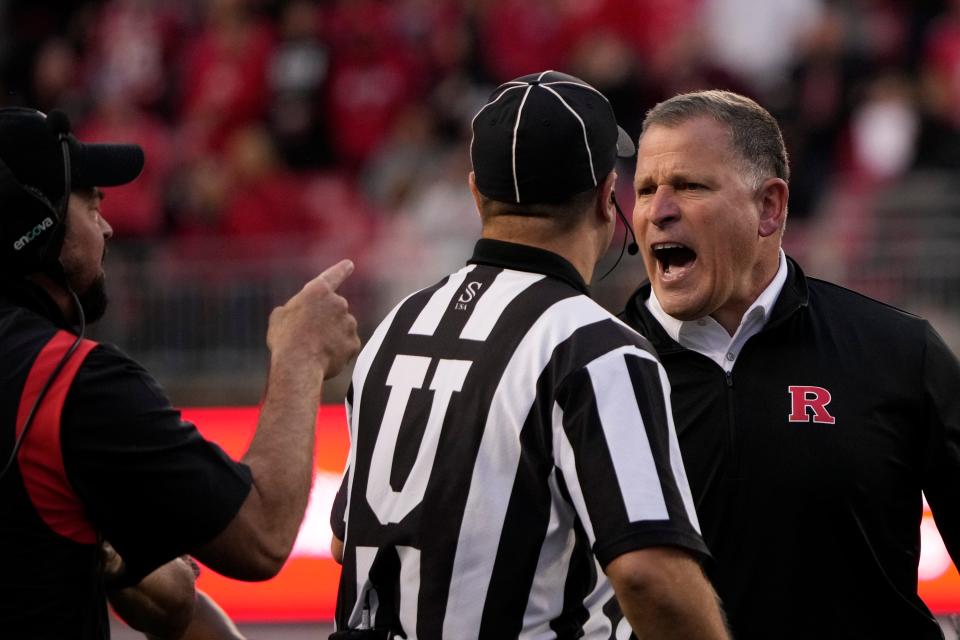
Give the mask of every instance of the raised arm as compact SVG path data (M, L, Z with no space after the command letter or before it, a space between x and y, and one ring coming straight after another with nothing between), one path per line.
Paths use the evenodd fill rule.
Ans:
M285 304L271 313L267 339L271 360L266 393L256 434L243 460L251 469L254 484L240 510L223 532L193 554L214 570L231 577L248 580L268 579L277 573L290 553L306 507L312 478L315 424L324 379L336 375L360 347L355 318L349 313L347 301L335 291L354 269L350 261L342 261L311 281Z

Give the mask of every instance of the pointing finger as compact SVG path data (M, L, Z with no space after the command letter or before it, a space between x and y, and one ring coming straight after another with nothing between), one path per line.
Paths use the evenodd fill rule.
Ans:
M350 259L345 259L328 268L307 285L308 288L312 282L322 279L325 280L331 290L335 291L354 271L354 264Z

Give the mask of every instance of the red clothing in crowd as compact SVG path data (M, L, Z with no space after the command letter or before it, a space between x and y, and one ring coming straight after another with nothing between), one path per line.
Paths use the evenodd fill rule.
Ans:
M387 3L361 0L336 4L325 17L325 30L331 43L333 63L326 98L326 115L335 154L348 167L357 168L378 150L404 105L419 96L418 89L423 81L416 53L410 49L408 41L401 37L398 15Z
M956 9L953 13L936 22L928 33L926 41L925 66L930 72L937 85L940 111L939 115L956 125L960 126L960 9Z
M188 52L183 65L184 77L182 100L182 115L191 138L190 142L201 150L220 149L232 132L245 125L263 118L266 114L268 96L266 71L275 44L271 25L264 20L250 17L230 20L223 24L213 23L196 38Z
M479 48L486 68L496 83L545 69L563 69L565 65L565 53L561 39L564 17L554 0L495 0L482 10L479 27Z

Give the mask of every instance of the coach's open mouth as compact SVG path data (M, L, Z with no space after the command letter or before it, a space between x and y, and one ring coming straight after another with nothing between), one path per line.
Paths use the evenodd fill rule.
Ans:
M696 252L684 245L679 243L669 242L671 243L657 243L652 246L652 251L659 264L659 269L663 275L673 274L678 275L685 270L693 265L697 257Z

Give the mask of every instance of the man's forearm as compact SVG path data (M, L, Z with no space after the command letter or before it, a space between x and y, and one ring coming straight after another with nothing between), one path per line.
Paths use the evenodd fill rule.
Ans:
M316 416L320 403L323 380L338 373L360 347L355 318L349 314L347 301L334 292L354 268L350 261L341 261L309 282L284 305L274 309L270 317L267 340L271 355L271 365L265 397L256 434L243 460L251 469L253 483L249 494L237 514L224 530L193 554L216 571L242 580L264 580L273 576L281 569L293 546L307 503L312 482Z
M243 460L251 469L254 481L253 488L260 500L263 530L269 531L273 543L282 550L285 558L292 546L308 501L314 465L315 428L322 387L322 372L309 376L299 375L275 363L272 368L256 434Z
M730 636L716 595L696 561L683 551L667 547L662 547L626 554L616 559L606 568L624 613L639 639L675 640L728 640Z
M244 640L243 636L220 606L202 591L197 590L197 602L193 618L181 640ZM149 640L161 640L150 637Z
M195 604L194 575L193 568L181 557L164 565L147 576L135 586L108 591L110 603L117 614L131 627L156 639L180 638L192 619Z
M209 543L193 554L203 562L218 572L236 579L255 581L269 579L281 569L292 548L306 507L312 482L316 419L322 382L279 367L272 368L256 434L243 460L250 467L253 480L250 492L240 510L228 527Z
M624 612L638 639L667 640L673 639L680 640L699 639L708 640L720 640L729 638L724 619L713 591L703 589L701 584L695 583L682 586L678 585L676 590L668 594L650 594L646 597L640 595L627 605Z

